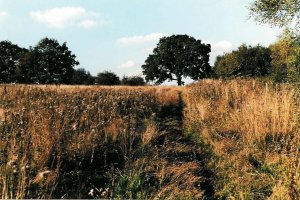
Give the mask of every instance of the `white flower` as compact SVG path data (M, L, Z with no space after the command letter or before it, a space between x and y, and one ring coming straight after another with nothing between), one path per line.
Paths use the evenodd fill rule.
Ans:
M94 189L91 189L88 194L88 195L93 196L94 196L93 192L94 194Z

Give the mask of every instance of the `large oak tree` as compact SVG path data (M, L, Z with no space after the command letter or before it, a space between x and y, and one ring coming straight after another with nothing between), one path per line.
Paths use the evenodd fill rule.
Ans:
M155 49L154 49L152 54L150 54L146 60L144 65L142 65L143 73L145 76L146 81L153 81L157 84L160 84L167 80L172 81L177 81L177 85L183 85L184 83L182 79L186 77L189 77L194 80L198 80L203 78L208 77L211 72L211 67L208 62L209 62L209 53L211 52L211 48L209 44L203 44L201 41L187 35L171 35L173 36L165 37L161 38Z

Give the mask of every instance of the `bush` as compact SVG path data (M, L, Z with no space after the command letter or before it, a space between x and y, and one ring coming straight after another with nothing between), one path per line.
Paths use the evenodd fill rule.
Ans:
M93 85L94 83L94 79L91 75L90 72L89 72L82 68L78 68L80 69L74 70L74 71L72 79L72 84L83 85Z
M140 76L133 76L127 77L129 76L124 76L122 79L121 83L122 85L137 86L142 86L146 84L144 78Z
M96 84L101 85L118 85L120 84L120 80L118 76L114 73L110 71L103 71L105 72L98 73L98 74L96 78Z

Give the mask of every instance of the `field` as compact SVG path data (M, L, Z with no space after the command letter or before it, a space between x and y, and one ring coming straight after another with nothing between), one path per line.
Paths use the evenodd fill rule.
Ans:
M299 105L299 90L296 86L267 84L252 80L237 80L231 81L206 80L184 87L161 86L149 87L53 86L0 85L0 190L2 198L97 198L140 199L298 199L300 194L299 131L300 110Z

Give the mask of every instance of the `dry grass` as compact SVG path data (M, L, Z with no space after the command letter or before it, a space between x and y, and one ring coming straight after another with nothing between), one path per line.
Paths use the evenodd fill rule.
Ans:
M61 87L51 86L15 86L4 86L0 87L1 96L0 100L1 108L1 120L6 109L6 120L0 124L1 133L0 140L0 166L1 170L0 177L0 185L2 198L48 198L52 197L61 198L74 197L78 198L87 197L89 191L97 181L106 180L101 177L97 178L98 171L105 171L108 166L123 167L130 158L134 149L144 140L149 142L154 126L149 126L144 122L153 120L152 114L157 112L160 106L154 90L150 88L132 87L73 87L65 86ZM66 181L71 181L71 185L67 185ZM73 188L69 191L65 191L69 187ZM144 132L149 135L143 136Z
M299 114L300 112L298 100L299 96L299 90L291 86L283 85L262 84L255 81L233 81L207 80L188 87L185 93L184 100L186 104L185 113L185 125L188 130L202 138L201 140L212 146L212 151L215 157L210 164L214 168L217 178L215 185L217 194L220 198L253 199L264 199L268 197L272 199L277 199L283 196L287 199L294 199L294 197L299 195L299 168L297 167L300 163L298 151L299 141ZM282 194L287 191L289 193Z
M133 87L69 86L48 86L4 85L0 86L0 189L2 198L138 198L164 198L168 199L181 198L204 198L203 183L208 180L202 173L208 168L214 175L213 184L215 198L234 199L298 199L300 194L299 125L300 118L299 89L293 86L265 84L252 80L223 81L219 80L205 80L187 87ZM188 140L182 133L180 110L184 104L184 125L186 132L193 139ZM197 140L198 146L191 140Z
M143 148L152 148L151 141L157 137L159 129L156 121L156 115L164 105L179 103L179 89L175 87L126 87L122 86L114 87L88 86L53 86L1 85L0 90L0 127L1 131L0 140L0 181L1 197L5 199L12 198L113 198L116 193L115 188L109 188L110 182L123 180L115 177L111 180L108 175L110 170L117 169L126 172L128 167L132 166L132 162L143 152ZM91 190L98 191L97 196L91 196ZM150 195L142 192L144 198ZM104 197L102 192L106 191ZM124 198L129 196L119 196Z

